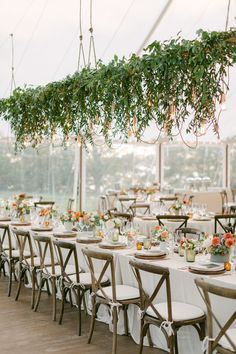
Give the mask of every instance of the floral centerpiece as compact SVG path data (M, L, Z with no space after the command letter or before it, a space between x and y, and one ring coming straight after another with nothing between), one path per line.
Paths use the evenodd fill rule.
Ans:
M79 221L81 217L81 212L77 212L70 210L66 210L68 211L60 215L60 219L67 231L71 231L73 227L75 222Z
M41 208L39 211L38 216L39 214L39 224L41 224L46 227L48 227L53 216L56 216L58 213L55 209L51 208Z
M180 210L182 209L183 205L179 200L176 200L174 204L169 208L173 210L174 210L175 214L179 214Z
M229 260L230 252L230 251L232 247L235 243L235 238L233 234L231 233L226 233L222 235L217 234L209 237L203 242L203 245L211 255L211 260L215 262L221 262L219 263L225 262Z
M154 227L152 231L152 234L153 238L161 242L165 242L168 241L169 237L169 232L167 228L163 226L158 225L154 226Z
M93 235L95 236L104 237L104 234L103 227L105 223L109 218L108 214L104 214L96 212L86 213L88 212L82 212L80 216L78 222L79 220L78 227L80 231L84 230L89 231L93 231Z
M184 238L180 240L180 247L181 249L179 253L181 255L185 255L186 261L190 262L194 262L195 261L196 249L199 244L199 241L195 239Z
M30 206L29 202L25 200L26 196L24 193L23 193L16 196L14 196L15 201L11 204L11 208L13 212L14 215L15 213L15 217L20 219L21 222L25 222L27 218L28 219L29 219L30 213Z

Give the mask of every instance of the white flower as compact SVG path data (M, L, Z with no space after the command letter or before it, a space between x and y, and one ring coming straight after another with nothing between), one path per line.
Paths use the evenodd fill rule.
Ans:
M205 248L209 248L211 246L212 240L212 236L210 236L204 240L202 246Z
M111 229L115 228L115 224L112 220L108 220L107 222L106 220L106 227L107 229Z
M108 215L104 215L104 220L108 220L109 218L109 216Z

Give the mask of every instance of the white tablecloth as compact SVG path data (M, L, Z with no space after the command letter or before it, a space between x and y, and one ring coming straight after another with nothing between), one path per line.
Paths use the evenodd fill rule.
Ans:
M205 309L204 304L197 290L194 280L197 275L191 273L186 269L181 269L188 265L182 256L174 255L165 259L157 261L152 261L152 264L157 264L169 268L170 272L170 277L172 296L172 300L195 305ZM112 252L115 258L115 265L117 278L117 282L120 283L137 287L137 282L133 274L129 265L129 261L132 256L132 250L106 251ZM181 329L178 333L179 353L184 354L202 354L201 342L196 331L193 327L188 326ZM229 316L236 305L236 301L220 299L221 306L218 306L219 298L213 297L213 305L217 305L215 313L221 321L226 321ZM128 313L130 333L135 342L139 343L139 321L137 313L137 307L131 304ZM227 287L236 287L236 275L230 275L226 272L224 275L210 276L201 276L211 280L213 283ZM156 346L167 350L166 341L161 331L152 325L151 330L152 340ZM144 288L150 294L153 290L158 280L158 276L152 274L146 273L144 280ZM162 302L166 300L164 287L158 297L156 302ZM122 326L123 328L122 316L120 316L120 322L118 325L119 333L122 334ZM79 254L85 245L79 244L78 249ZM103 313L103 320L107 323L107 319ZM90 247L97 248L97 246L88 246Z
M144 220L141 218L134 218L134 227L139 230L139 233L144 235L147 236L151 236L154 226L158 225L158 221L154 219L152 220ZM187 224L188 227L193 228L199 229L200 231L205 233L212 234L214 233L214 221L213 219L205 221L198 221L190 219ZM180 224L179 222L164 220L164 222L169 231L173 232L174 230L178 228Z

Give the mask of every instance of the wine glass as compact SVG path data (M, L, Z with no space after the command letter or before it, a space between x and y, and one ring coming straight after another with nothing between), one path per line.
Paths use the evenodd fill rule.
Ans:
M231 268L231 274L234 274L235 276L236 272L236 268L235 270L236 266L236 246L234 246L234 247L231 254L230 258Z

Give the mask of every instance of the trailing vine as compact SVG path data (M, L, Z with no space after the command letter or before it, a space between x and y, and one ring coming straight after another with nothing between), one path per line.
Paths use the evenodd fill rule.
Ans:
M62 134L65 140L71 137L78 139L85 145L93 142L96 136L102 135L109 145L113 136L126 141L131 133L140 139L145 129L153 120L160 129L164 129L170 138L184 125L187 133L191 132L198 136L202 123L212 125L214 131L218 134L218 123L217 112L218 106L228 89L228 85L226 80L228 67L233 65L236 61L236 45L233 43L236 31L222 32L209 32L199 31L196 40L186 40L179 37L162 43L156 41L147 47L143 56L139 57L133 54L129 59L114 57L112 61L106 65L98 61L96 69L88 67L60 81L50 83L45 86L16 88L10 98L0 99L0 114L4 120L8 121L15 136L17 146L22 148L29 143L35 146L45 138L52 139L55 134Z

